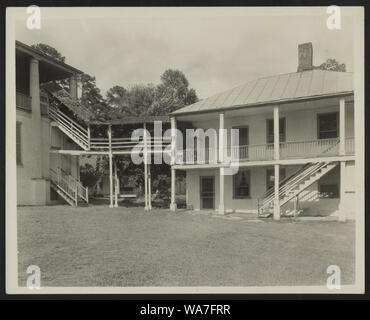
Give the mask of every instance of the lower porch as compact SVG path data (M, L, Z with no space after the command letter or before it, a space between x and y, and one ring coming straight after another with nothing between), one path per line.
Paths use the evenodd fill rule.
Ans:
M221 214L226 214L234 212L247 213L257 216L263 200L269 192L274 196L275 176L275 169L273 165L262 166L240 167L236 175L226 175L222 178L220 174L221 168L199 169L192 169L186 170L186 203L188 209L209 211ZM281 206L280 211L281 216L288 216L296 212L301 216L336 216L340 219L341 208L345 208L347 219L355 219L355 209L353 203L355 195L354 190L354 161L343 162L343 169L340 163L302 191L295 197L291 199ZM293 165L279 165L279 178L280 184L304 169L305 164L297 164ZM220 200L223 194L223 204Z

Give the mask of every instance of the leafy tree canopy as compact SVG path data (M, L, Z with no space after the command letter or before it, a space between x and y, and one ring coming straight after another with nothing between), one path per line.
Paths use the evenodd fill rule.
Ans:
M328 59L316 68L316 69L332 71L346 72L346 66L344 63L340 63L334 59L332 58L330 58Z
M65 57L59 52L54 48L46 44L40 43L38 44L30 46L46 55L55 59L62 62L65 62Z

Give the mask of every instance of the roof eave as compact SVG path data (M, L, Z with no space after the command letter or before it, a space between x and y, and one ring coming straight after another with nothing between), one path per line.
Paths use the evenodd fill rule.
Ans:
M80 74L84 73L82 71L62 62L47 56L43 54L37 50L17 40L16 41L16 50L18 50L22 52L32 56L39 60L41 60L45 62L53 65L71 74Z
M236 105L231 107L227 107L212 109L192 111L180 112L175 111L169 114L170 117L174 117L186 115L197 114L213 113L218 112L223 112L241 109L245 108L262 107L280 104L292 103L297 102L315 100L336 97L353 95L355 91L351 90L353 91L349 91L332 94L321 95L306 97L297 98L289 99L276 100L268 102L255 103L244 105Z

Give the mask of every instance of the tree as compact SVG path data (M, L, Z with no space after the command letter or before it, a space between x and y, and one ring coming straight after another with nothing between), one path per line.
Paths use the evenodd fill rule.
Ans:
M118 109L122 107L124 105L126 105L128 93L128 90L120 86L116 85L108 90L106 94L106 99L109 104L112 108L116 108Z
M111 110L105 101L101 94L100 90L96 85L96 78L85 73L83 73L78 75L78 81L82 91L82 96L80 102L86 107L90 109L93 113L95 115L94 120L106 120L111 115ZM46 44L38 43L40 44L32 45L32 49L33 48L50 57L58 61L65 62L65 57L58 51L54 48ZM55 82L63 88L68 90L69 86L69 79L63 79Z
M155 100L151 109L151 114L156 115L166 115L178 109L190 104L197 102L198 99L195 90L189 87L189 83L183 72L176 70L168 69L162 74L161 79L161 83L156 87Z
M346 67L344 63L340 63L334 59L332 58L327 59L327 60L317 67L316 68L316 69L333 71L346 72Z
M115 118L123 118L127 116L137 116L148 115L150 114L150 110L155 98L155 87L150 84L147 85L137 84L131 86L127 89L120 86L115 86L108 90L106 96L106 100L108 104L112 107Z
M39 44L33 45L31 47L43 53L43 54L53 58L64 63L65 61L65 57L59 52L54 48L46 44L40 43Z

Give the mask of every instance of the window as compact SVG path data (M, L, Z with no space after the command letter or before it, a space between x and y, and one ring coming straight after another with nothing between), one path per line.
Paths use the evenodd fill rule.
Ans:
M248 145L249 141L249 131L247 126L241 126L239 127L233 127L233 129L238 129L239 131L239 146L241 146Z
M267 119L267 143L274 143L274 120L272 119ZM285 142L286 140L286 123L285 118L280 118L279 121L279 138L280 142Z
M338 166L337 166L321 178L318 182L318 187L319 197L322 198L339 198L339 194L340 190L339 186L340 182L340 171Z
M21 122L16 122L16 161L17 165L22 165L22 155L21 138Z
M317 115L318 123L318 139L324 139L337 138L338 136L338 113L336 112L334 113L319 114Z
M233 198L236 199L249 198L250 196L250 174L249 170L243 169L240 168L237 174L233 175Z
M266 172L266 190L268 190L274 187L275 178L274 173L274 169L267 169ZM280 168L279 181L281 181L286 178L286 173L285 168Z

